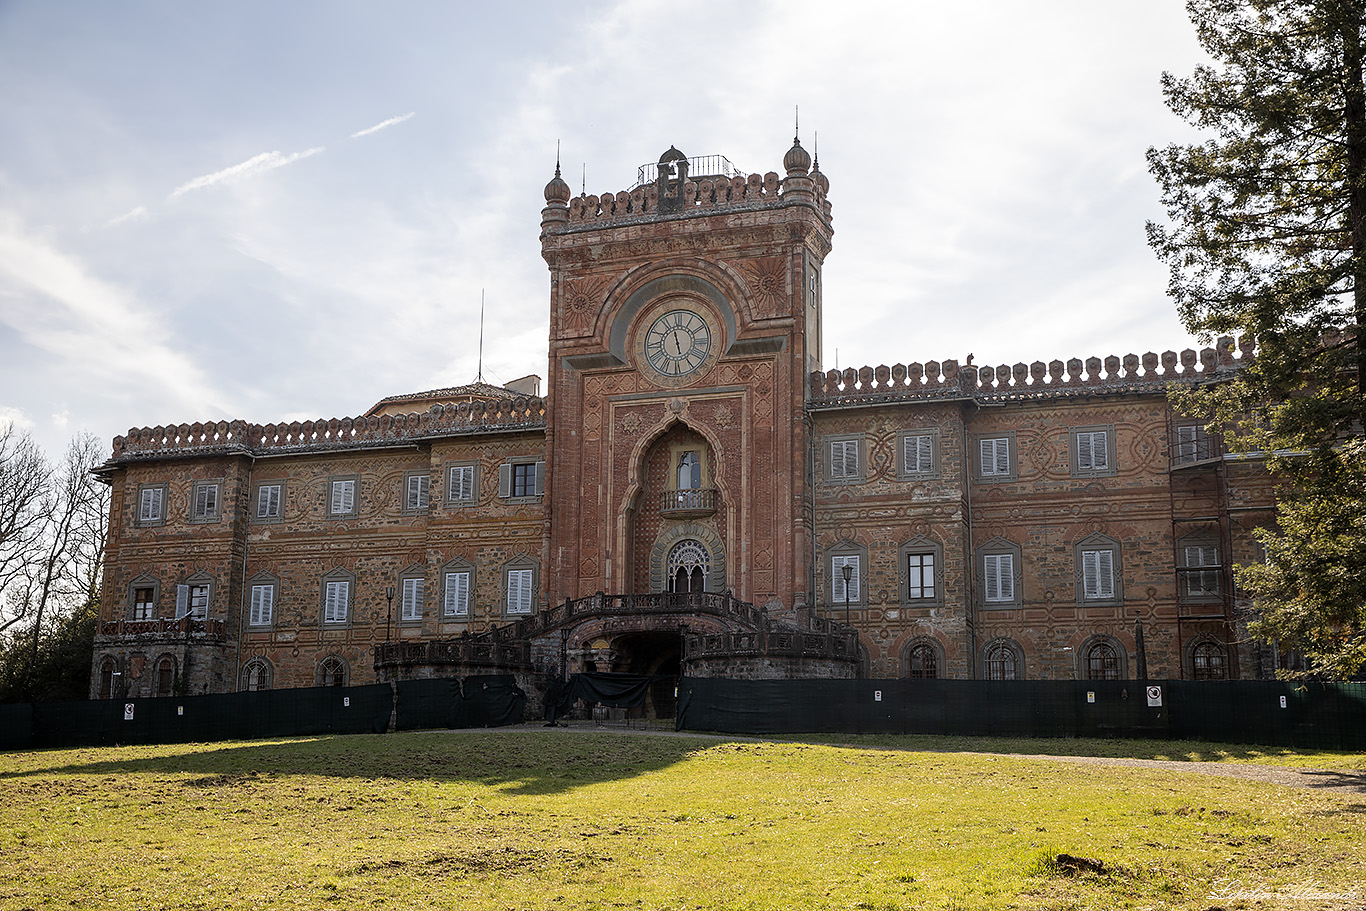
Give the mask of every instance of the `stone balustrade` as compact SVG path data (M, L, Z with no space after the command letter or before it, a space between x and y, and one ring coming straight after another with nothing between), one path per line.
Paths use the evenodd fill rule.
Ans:
M834 403L854 399L965 397L981 399L1012 399L1113 391L1151 384L1155 390L1170 382L1209 379L1235 371L1253 359L1256 347L1250 335L1237 343L1230 337L1219 338L1216 347L1158 354L1079 358L996 366L960 365L956 360L934 361L812 373L810 377L812 401Z
M186 638L199 637L220 641L226 640L226 625L222 619L199 620L186 616L178 619L162 618L147 620L123 620L101 621L97 635L121 640L130 637Z
M248 452L256 454L269 451L346 448L401 443L457 434L544 428L548 404L543 398L520 396L493 401L438 405L419 413L253 425L243 421L226 421L173 425L129 430L127 434L113 439L113 461L147 455L163 456L173 452Z

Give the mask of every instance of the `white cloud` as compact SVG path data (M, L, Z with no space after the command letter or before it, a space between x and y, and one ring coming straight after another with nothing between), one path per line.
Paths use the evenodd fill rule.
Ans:
M140 205L123 214L111 219L105 223L105 227L113 227L131 221L145 219L148 215L148 211L146 207Z
M323 152L326 147L316 147L289 155L283 155L278 151L263 153L238 164L210 174L197 177L183 184L172 191L168 198L173 199L192 191L202 189L230 179L248 176L279 168Z
M205 411L216 398L198 366L167 338L168 332L129 292L92 274L82 262L31 232L13 216L0 213L0 322L10 325L25 342L47 353L50 366L108 394L122 390L150 400L168 400L191 411Z
M69 409L64 408L59 412L51 414L51 422L53 426L59 429L64 429L69 425L70 419Z
M375 133L386 128L406 121L414 117L416 112L410 112L405 114L387 119L375 125L351 134L350 138L354 139Z

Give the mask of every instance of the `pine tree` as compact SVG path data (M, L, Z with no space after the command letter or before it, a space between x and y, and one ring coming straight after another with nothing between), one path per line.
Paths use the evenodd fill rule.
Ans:
M1343 557L1366 554L1366 518L1359 492L1366 489L1366 447L1360 444L1366 412L1366 241L1366 0L1187 0L1200 43L1214 61L1183 80L1164 73L1163 88L1169 108L1211 137L1200 143L1148 150L1149 167L1160 185L1170 225L1149 224L1149 242L1170 268L1169 290L1187 327L1203 337L1236 333L1256 337L1256 361L1230 382L1178 392L1177 408L1206 417L1223 431L1232 450L1268 452L1268 466L1287 481L1279 501L1277 528L1258 532L1268 556L1264 566L1238 568L1237 581L1258 600L1261 615L1252 632L1304 653L1319 674L1347 677L1366 662L1366 562Z

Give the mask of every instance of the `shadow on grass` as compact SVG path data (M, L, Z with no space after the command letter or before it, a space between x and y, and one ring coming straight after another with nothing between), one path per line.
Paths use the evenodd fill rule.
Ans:
M226 784L250 776L320 776L369 780L416 780L465 781L502 788L509 794L538 795L559 793L598 783L621 780L672 766L715 743L672 737L644 737L621 734L519 731L491 734L484 732L405 733L382 735L333 735L288 741L219 743L208 746L189 744L98 749L102 754L114 749L139 756L70 763L71 753L94 752L82 749L26 754L28 760L51 756L52 764L35 763L22 770L0 772L0 780L45 775L93 775L154 774L180 779L188 787Z

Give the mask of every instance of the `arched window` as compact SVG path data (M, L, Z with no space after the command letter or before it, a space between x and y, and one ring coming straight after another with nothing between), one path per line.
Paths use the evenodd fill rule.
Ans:
M163 697L172 695L174 687L175 675L175 663L173 658L169 656L164 656L159 659L157 666L157 673L156 696Z
M1121 663L1120 658L1114 646L1107 642L1098 642L1091 645L1086 652L1086 680L1118 680L1121 676L1120 667Z
M710 558L707 550L700 542L692 539L685 539L674 546L670 552L668 560L669 590L678 593L705 592L709 570Z
M985 651L985 662L986 680L1015 680L1023 677L1023 664L1014 643L1009 640L999 640L988 645Z
M99 672L99 699L111 699L113 695L115 664L114 658L106 657L101 661Z
M343 687L347 685L347 665L339 656L329 656L319 664L317 674L317 685Z
M933 645L923 642L913 645L908 656L908 676L912 678L934 679L939 677L939 664L937 651Z
M1227 678L1226 659L1226 651L1222 644L1212 641L1204 641L1196 644L1192 650L1192 668L1194 680L1218 680Z
M263 691L271 688L271 666L264 658L255 658L247 663L243 670L243 689L250 692Z
M701 489L701 463L696 452L691 450L683 452L680 458L677 473L677 490Z

